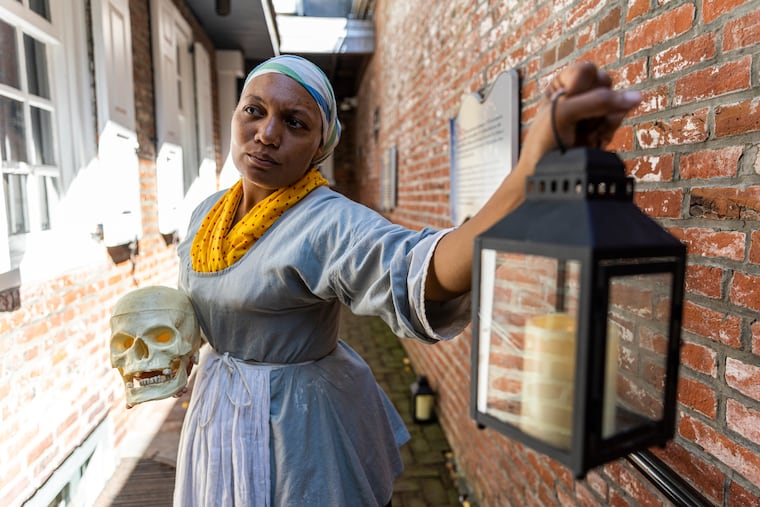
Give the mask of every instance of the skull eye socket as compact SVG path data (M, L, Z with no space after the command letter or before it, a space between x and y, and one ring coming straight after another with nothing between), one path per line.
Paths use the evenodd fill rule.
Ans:
M172 333L169 331L162 331L155 336L155 341L159 343L167 343L171 341L173 337Z
M135 340L132 336L121 334L119 334L112 337L111 346L113 350L119 352L123 352L129 349L133 346Z

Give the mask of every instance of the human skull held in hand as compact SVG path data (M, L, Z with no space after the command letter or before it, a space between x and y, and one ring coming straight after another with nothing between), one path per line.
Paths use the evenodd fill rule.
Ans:
M127 404L131 406L147 401L166 398L179 392L186 386L188 365L191 360L197 362L197 355L202 341L198 322L189 298L182 291L162 286L150 286L131 291L117 301L110 322L111 327L110 354L112 367L117 368L124 382Z

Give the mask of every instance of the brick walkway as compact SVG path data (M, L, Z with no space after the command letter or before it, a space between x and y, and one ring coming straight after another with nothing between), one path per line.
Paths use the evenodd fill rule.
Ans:
M460 505L458 489L451 478L448 442L438 424L417 425L411 421L410 406L410 386L417 377L406 363L406 356L399 339L392 335L385 324L378 319L359 317L343 312L341 335L370 365L379 383L396 406L406 423L413 439L401 448L406 470L394 485L393 507L451 507ZM96 507L139 505L145 507L163 507L171 505L174 473L174 459L181 421L184 416L187 398L176 400L168 415L141 458L123 459L113 477L96 503Z

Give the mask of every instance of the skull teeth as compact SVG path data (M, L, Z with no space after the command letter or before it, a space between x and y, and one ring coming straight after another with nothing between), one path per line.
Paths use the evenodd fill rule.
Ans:
M162 383L172 380L178 371L177 369L165 368L160 373L156 372L137 372L125 379L125 387L129 389L133 389L137 387L144 387ZM142 378L142 377L147 374L151 375Z
M155 384L162 383L168 380L168 377L165 375L159 375L144 379L140 379L139 382L140 386L142 387Z

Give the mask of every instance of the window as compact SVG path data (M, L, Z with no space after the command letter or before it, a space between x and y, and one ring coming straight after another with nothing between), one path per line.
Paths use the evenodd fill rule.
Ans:
M46 0L0 0L0 292L19 288L20 280L42 279L91 260L97 252L89 246L89 221L93 206L83 210L93 187L83 174L96 155L95 127L91 78L87 49L88 25L85 18L87 0L69 0L65 3ZM62 241L71 242L72 233L87 240L88 253L74 248L58 249ZM72 194L72 188L78 189L79 194Z
M36 29L30 35L23 23L13 24L0 18L0 51L4 56L0 62L0 150L5 221L10 239L32 232L51 229L51 204L58 199L60 170L57 161L54 126L56 110L52 97L50 78L49 44L40 39ZM49 9L46 1L32 0L28 6L30 11L29 17L41 16L49 21ZM11 264L19 253L11 241Z

